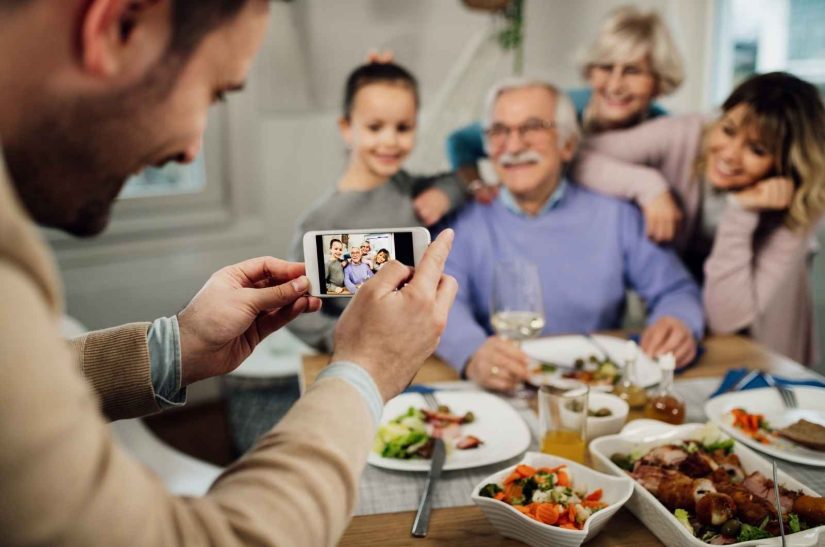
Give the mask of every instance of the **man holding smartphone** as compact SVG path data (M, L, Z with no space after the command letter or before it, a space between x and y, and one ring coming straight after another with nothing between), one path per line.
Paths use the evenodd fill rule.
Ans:
M0 365L4 380L0 384L0 536L4 545L236 545L241 544L334 545L346 526L383 402L401 391L436 345L457 289L455 280L442 274L453 236L447 231L434 242L415 271L392 261L354 299L338 325L333 362L283 420L244 459L229 467L202 499L178 498L114 443L105 420L144 415L179 402L188 383L234 370L264 337L302 313L316 311L321 302L307 296L309 285L302 265L263 256L219 270L178 316L95 332L66 344L57 329L64 301L52 257L38 234L35 222L87 237L99 233L107 224L111 205L128 176L148 165L193 160L200 148L208 106L227 93L241 89L268 22L267 0L157 0L143 3L112 0L0 0L0 138L8 173L0 160ZM313 526L298 525L310 515Z

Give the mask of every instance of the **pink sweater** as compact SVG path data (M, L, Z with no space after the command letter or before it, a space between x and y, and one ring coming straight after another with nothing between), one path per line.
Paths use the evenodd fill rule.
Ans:
M692 272L701 275L704 268L703 300L710 330L714 333L746 332L759 342L804 364L814 365L818 354L808 267L810 231L793 232L771 215L749 212L731 201L726 206L712 242L702 231L704 181L695 172L696 160L700 153L702 135L707 118L695 114L660 118L626 130L612 131L587 139L573 168L573 178L583 185L607 194L644 203L669 187L682 208L685 218L673 244Z

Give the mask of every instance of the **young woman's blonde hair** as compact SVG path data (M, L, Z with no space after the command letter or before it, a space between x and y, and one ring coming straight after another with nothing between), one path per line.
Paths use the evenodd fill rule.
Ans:
M825 209L825 107L815 86L790 74L783 72L775 72L751 77L740 84L722 104L722 113L728 112L741 104L747 107L745 123L754 123L762 141L775 158L775 164L770 176L779 176L791 178L795 188L791 204L785 215L785 222L791 229L802 230L810 228L818 221ZM700 166L706 162L706 144L700 157Z
M622 6L613 11L602 24L596 39L584 53L581 60L583 78L587 79L591 68L596 65L607 64L624 63L648 56L657 82L657 95L668 95L680 86L684 78L683 63L682 58L665 23L655 11L644 12L633 6Z

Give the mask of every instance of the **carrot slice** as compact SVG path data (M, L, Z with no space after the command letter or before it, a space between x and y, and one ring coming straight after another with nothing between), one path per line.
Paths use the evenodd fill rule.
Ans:
M514 471L504 480L503 484L506 486L514 482L522 479L523 477L516 472Z
M495 494L494 499L501 501L504 501L506 497L505 493L503 491Z
M556 505L551 503L539 503L536 512L536 519L546 524L551 525L555 524L558 522L560 514Z
M585 500L592 501L596 501L601 500L603 494L603 490L600 488L594 491L585 497Z
M557 485L565 487L569 487L571 483L569 477L566 472L560 470L557 474Z
M519 474L522 478L526 478L531 477L536 474L536 469L528 465L520 464L515 469L514 473Z

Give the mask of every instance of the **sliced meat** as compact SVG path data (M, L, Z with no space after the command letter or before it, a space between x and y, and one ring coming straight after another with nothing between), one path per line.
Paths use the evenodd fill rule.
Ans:
M742 485L755 495L768 501L773 508L776 504L776 497L773 481L762 474L758 472L753 472L742 481ZM799 492L791 491L781 486L779 487L780 499L780 504L782 515L792 511L794 501L800 494Z
M819 424L802 419L787 427L776 431L780 435L797 443L819 451L825 451L825 427Z
M679 471L692 478L708 477L718 466L711 458L706 455L699 452L692 452L678 465Z
M480 439L472 435L468 435L458 439L456 443L456 448L459 449L464 450L476 448L484 443Z
M799 515L799 517L810 525L816 526L825 524L825 498L821 497L816 497L805 495L801 495L794 500L793 511Z
M755 495L743 486L735 484L729 483L718 485L718 491L730 496L736 505L736 515L740 520L749 524L757 526L768 516L775 515L776 511L768 501Z
M640 460L643 464L650 465L655 465L665 467L676 467L682 463L689 455L681 446L673 445L664 445L653 449L649 452Z

